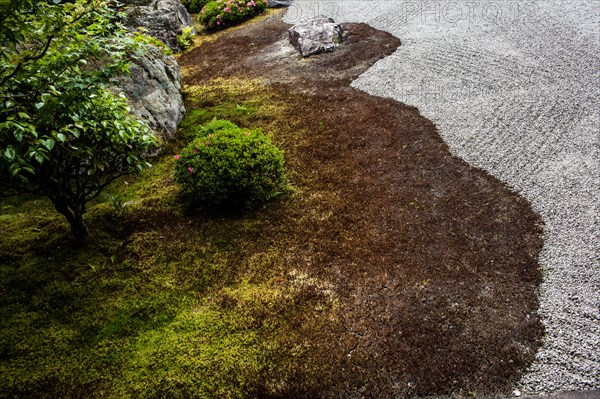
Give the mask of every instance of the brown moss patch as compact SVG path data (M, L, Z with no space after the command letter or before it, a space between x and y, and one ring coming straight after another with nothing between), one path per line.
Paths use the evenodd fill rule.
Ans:
M350 87L349 83L377 60L392 53L401 44L397 38L359 23L345 25L351 36L334 52L305 60L286 51L287 26L276 16L218 36L179 57L185 71L184 82L190 92L208 90L218 94L219 79L258 79L262 84L262 100L280 104L277 115L260 123L285 150L290 177L298 192L286 204L265 208L264 221L269 228L241 244L240 255L264 256L258 248L278 247L271 262L257 261L258 268L247 275L257 281L305 287L293 300L316 304L306 317L290 315L286 325L289 334L278 333L279 347L293 354L295 346L302 345L301 357L277 360L266 373L260 395L274 397L348 397L383 398L476 392L482 394L506 392L533 358L543 331L536 310L538 305L535 293L540 280L537 260L541 245L540 219L525 201L497 180L451 155L432 123L419 114L417 109L388 99L374 97ZM276 319L278 314L267 310L256 319ZM239 259L247 266L253 262Z

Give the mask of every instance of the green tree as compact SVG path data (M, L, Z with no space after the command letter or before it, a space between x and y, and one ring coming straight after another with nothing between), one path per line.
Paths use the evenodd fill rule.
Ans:
M119 24L116 13L102 0L81 0L65 3L34 0L0 0L0 42L2 49L0 56L0 186L2 194L31 193L49 198L58 212L65 216L70 225L73 236L80 241L87 239L88 231L83 219L86 203L99 195L106 186L121 176L140 171L151 165L143 158L149 148L156 144L156 139L143 123L130 115L126 99L111 92L106 88L117 73L126 73L131 57L140 51L140 47Z

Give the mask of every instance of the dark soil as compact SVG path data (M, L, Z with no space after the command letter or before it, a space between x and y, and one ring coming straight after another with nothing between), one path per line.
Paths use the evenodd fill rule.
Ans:
M394 52L401 42L395 37L362 24L347 24L348 38L336 51L306 59L285 51L288 26L275 15L248 26L220 34L216 40L207 42L180 57L180 63L189 71L183 82L190 87L205 84L218 77L262 80L273 97L289 105L276 122L298 133L297 140L287 140L275 131L274 138L285 150L290 179L300 191L298 201L311 201L311 214L294 214L281 208L273 220L273 234L287 235L288 248L285 266L327 283L338 299L336 310L328 321L311 324L300 323L295 327L312 344L306 362L291 370L273 370L267 378L280 383L269 383L263 395L274 397L383 398L476 392L480 394L506 392L533 359L544 330L537 315L536 289L541 279L537 258L541 247L541 220L526 201L494 178L451 155L432 122L420 115L417 109L392 100L371 96L349 86L350 82L379 59Z

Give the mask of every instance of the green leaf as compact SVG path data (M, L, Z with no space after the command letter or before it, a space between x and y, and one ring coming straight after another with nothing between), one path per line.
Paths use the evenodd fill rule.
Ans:
M34 155L35 159L39 162L38 163L42 164L44 160L44 159L43 155L39 152L36 152Z
M57 135L57 139L62 142L64 143L66 140L66 136L63 134L62 133L58 133Z
M24 112L18 112L19 117L21 117L23 119L28 119L28 120L32 118L26 113Z
M52 150L55 144L54 140L50 138L45 140L40 140L45 147L50 151Z
M10 147L7 147L4 153L4 154L7 159L12 161L15 157L16 154L14 148L13 150L12 146L8 146Z

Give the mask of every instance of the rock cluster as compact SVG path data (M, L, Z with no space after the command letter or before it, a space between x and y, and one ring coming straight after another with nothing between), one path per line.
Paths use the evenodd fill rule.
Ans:
M164 54L161 49L149 45L146 53L138 57L131 66L129 75L123 75L115 80L113 90L125 94L129 101L131 109L131 113L141 119L164 140L170 139L174 134L185 113L181 88L180 68L174 57ZM176 37L187 27L194 27L193 19L179 0L122 0L124 4L125 23L130 29L141 31L160 40L176 52L182 50Z
M289 40L292 46L298 50L303 57L308 57L315 54L333 51L338 44L342 42L343 38L343 30L341 25L335 23L333 19L323 16L320 16L305 20L295 25L288 30L289 36Z

